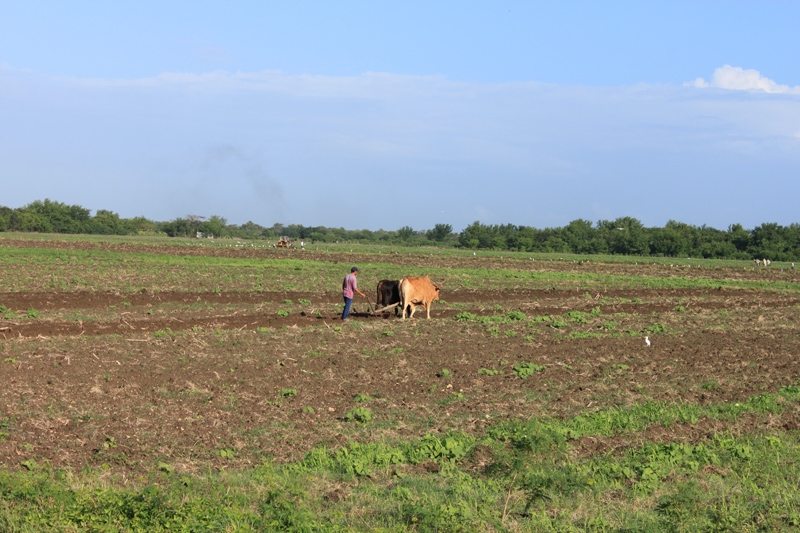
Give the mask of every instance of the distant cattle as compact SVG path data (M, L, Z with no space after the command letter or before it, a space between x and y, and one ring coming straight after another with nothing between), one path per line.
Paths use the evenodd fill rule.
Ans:
M425 308L427 312L427 318L430 318L430 307L432 302L439 299L440 288L431 281L429 277L406 277L401 280L399 285L400 301L400 305L402 309L402 318L405 319L406 315L406 309L410 307L409 318L413 317L416 306L419 305Z
M397 280L381 280L377 286L377 293L376 304L378 309L394 306L395 311L395 315L397 315L399 311L400 298L399 287L400 282Z

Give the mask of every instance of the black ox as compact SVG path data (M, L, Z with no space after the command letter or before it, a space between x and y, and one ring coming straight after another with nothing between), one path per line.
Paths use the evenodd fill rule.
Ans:
M399 280L381 280L377 286L377 296L376 301L377 309L394 306L395 316L399 314L400 295L399 290Z

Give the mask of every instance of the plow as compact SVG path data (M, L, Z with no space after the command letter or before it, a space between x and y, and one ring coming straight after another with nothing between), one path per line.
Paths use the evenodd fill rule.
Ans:
M366 300L368 305L367 310L365 313L371 316L374 316L388 312L394 309L400 305L400 302L381 307L373 304L367 296L364 296L365 300Z

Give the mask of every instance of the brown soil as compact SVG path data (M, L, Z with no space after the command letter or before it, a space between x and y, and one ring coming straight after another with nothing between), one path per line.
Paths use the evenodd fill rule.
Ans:
M461 291L444 292L445 304L433 304L432 319L405 320L362 313L343 325L337 318L338 293L215 293L145 292L134 294L71 292L0 294L0 303L13 310L36 309L51 318L0 320L0 360L0 463L15 468L26 458L70 468L101 464L124 474L151 470L161 461L183 471L256 464L266 459L295 460L315 445L341 446L348 441L414 437L429 432L458 430L479 434L496 422L535 415L563 417L647 401L689 401L701 404L740 400L796 382L800 368L797 326L800 298L768 291L688 290L623 290L587 296L580 291L539 290ZM746 417L730 424L709 420L607 439L587 438L573 442L575 454L605 453L646 441L700 440L717 431L785 431L800 428L800 413L791 407L780 415ZM603 315L557 329L546 322L477 323L453 320L463 310L485 317L518 308L530 316L561 315L570 310L588 311L599 306ZM359 405L370 409L375 418L365 425L346 420L347 411ZM312 300L281 319L269 302ZM519 362L536 362L546 370L523 380L512 369ZM66 312L103 310L102 318L92 321L57 318ZM654 346L647 350L639 333L658 322L668 331L649 335ZM186 248L157 247L160 253L186 253ZM571 338L570 333L599 333L597 338ZM356 402L357 393L370 396L365 402ZM233 458L220 456L220 450L231 450ZM686 311L675 311L677 298ZM642 303L613 302L638 298Z
M127 310L107 321L100 322L43 320L0 320L0 332L5 338L74 335L128 334L132 332L156 332L169 328L175 332L201 327L238 330L288 326L307 326L337 319L338 313L316 312L319 307L338 303L342 300L338 293L268 292L189 293L179 292L140 293L123 296L112 293L76 292L49 293L0 293L0 302L10 309L24 310L33 308L39 311L104 309L112 306ZM767 309L800 306L800 298L783 296L776 293L759 293L755 299L752 292L713 290L687 290L620 290L603 292L603 298L640 298L649 302L640 304L626 303L602 305L593 299L579 298L571 291L513 290L489 291L462 290L446 293L448 304L470 304L470 311L478 315L498 314L487 305L498 302L505 309L520 309L531 315L558 315L570 310L590 311L598 306L604 314L622 313L641 314L668 312L675 308L674 299L701 298L685 306L693 312L727 309ZM168 303L189 304L260 304L288 299L294 301L302 299L314 300L315 311L306 310L280 318L272 310L240 311L232 314L184 313L166 318L148 316L145 310ZM362 301L353 316L363 320L383 320L394 318L391 313L372 313L369 306ZM433 315L439 318L454 318L461 310L434 305ZM124 301L131 307L121 307Z

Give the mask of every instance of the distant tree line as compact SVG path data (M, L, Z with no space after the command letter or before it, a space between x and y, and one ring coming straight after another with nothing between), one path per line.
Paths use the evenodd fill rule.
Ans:
M776 223L764 223L749 231L740 224L731 224L726 231L704 226L695 226L670 220L663 228L653 227L647 228L636 218L622 217L612 221L602 219L595 224L582 219L574 220L564 227L540 229L526 226L504 225L485 225L475 221L458 235L458 244L464 248L586 254L612 254L663 257L687 257L741 259L765 258L781 261L791 261L800 259L800 225L796 223L784 227Z
M229 225L226 219L217 215L207 217L190 215L163 222L152 221L143 216L126 219L111 211L98 210L93 217L90 210L77 205L71 205L46 199L14 209L0 205L0 231L82 234L130 235L164 235L172 237L207 237L276 240L281 236L287 236L293 240L304 240L310 243L321 242L345 242L429 245L433 243L454 245L458 242L450 224L437 224L432 230L418 231L406 226L395 231L348 230L343 228L330 228L322 226L285 225L277 223L270 227L265 227L250 221L240 225Z
M275 240L283 235L293 240L305 240L308 244L339 242L385 244L454 246L471 249L480 249L583 254L611 254L665 257L692 257L742 259L763 258L780 261L800 260L800 225L796 223L784 227L776 223L766 223L749 230L734 223L725 230L670 221L662 228L655 227L647 228L637 219L629 217L593 222L579 219L563 227L539 229L527 226L508 225L484 225L477 221L456 235L450 224L436 224L433 229L419 231L405 225L397 230L351 230L321 226L285 225L277 223L268 228L250 221L241 225L228 225L226 219L216 215L205 217L192 215L165 222L152 221L142 216L126 219L111 211L99 210L92 217L90 209L44 199L16 209L0 206L0 231L122 235L165 235L173 237L207 237Z

